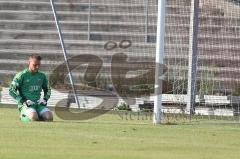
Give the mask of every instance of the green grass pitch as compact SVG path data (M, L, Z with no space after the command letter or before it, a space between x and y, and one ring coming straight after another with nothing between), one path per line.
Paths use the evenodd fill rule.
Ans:
M54 122L49 123L43 122L39 122L23 123L18 120L18 112L13 108L6 106L0 105L0 159L27 159L31 158L38 159L124 159L239 159L240 155L240 124L209 124L189 123L174 125L163 125L153 126L150 120L145 122L139 121L125 120L117 115L107 114L88 121L63 121L55 116Z

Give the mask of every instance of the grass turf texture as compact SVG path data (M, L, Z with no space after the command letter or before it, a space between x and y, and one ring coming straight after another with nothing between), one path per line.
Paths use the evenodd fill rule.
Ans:
M64 159L77 159L81 158L88 159L161 159L224 159L239 159L240 153L240 124L205 124L193 123L173 125L164 125L152 126L151 121L125 120L117 115L107 114L88 121L64 121L56 117L53 123L39 122L23 123L19 121L17 110L6 106L0 105L0 158L3 159L24 159L28 158L41 159L51 159L55 158Z

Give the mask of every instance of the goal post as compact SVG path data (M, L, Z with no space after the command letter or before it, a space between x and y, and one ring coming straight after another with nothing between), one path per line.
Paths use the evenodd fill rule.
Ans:
M154 103L153 120L153 124L159 124L161 119L162 93L162 81L163 67L159 66L163 64L164 52L164 46L165 28L165 10L166 4L165 0L158 0L157 25L156 44L156 54L155 59L156 63L155 80L155 92Z
M189 49L188 76L188 82L187 101L186 112L191 115L195 113L194 109L195 105L196 87L195 87L197 79L197 60L198 48L197 44L198 40L197 38L198 34L198 29L199 19L198 14L199 16L199 0L191 0L190 26L189 37Z

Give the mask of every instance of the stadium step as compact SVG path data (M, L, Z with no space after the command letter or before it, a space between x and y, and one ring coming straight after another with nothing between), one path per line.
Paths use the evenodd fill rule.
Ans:
M90 6L92 12L102 12L106 11L111 12L127 12L142 13L143 10L144 12L145 7L145 3L117 3L115 2L109 3L97 1L98 2L93 1ZM36 10L43 11L51 11L51 6L50 1L46 2L38 1L39 2L33 1L0 1L1 6L0 7L1 10L28 10L32 11ZM77 12L84 11L88 12L89 10L89 2L67 3L69 2L63 1L65 2L56 2L55 5L57 11L66 11ZM149 6L150 10L148 11L151 13L156 12L156 5L152 5L150 2Z
M92 1L91 8L90 42L88 39L89 0L56 0L56 5L68 51L71 56L83 53L98 54L102 56L122 52L132 55L145 55L155 57L155 44L157 0L149 0L148 34L147 38L150 43L145 43L146 38L145 13L144 1L132 0L134 1L122 0L102 0ZM59 42L55 24L51 10L50 0L13 0L9 1L5 0L0 0L0 57L4 60L20 58L22 61L32 53L40 53L43 57L52 61L63 60L61 47ZM203 64L207 64L231 69L228 65L238 66L238 58L233 59L229 58L232 55L236 56L239 52L239 40L238 36L240 31L240 18L227 14L226 9L222 8L223 4L220 2L216 5L220 8L214 8L210 6L206 9L200 7L200 14L199 47L199 65ZM165 40L167 43L165 47L166 62L171 64L175 59L175 62L181 61L186 62L187 58L183 58L188 54L188 46L190 10L190 4L191 0L167 0L166 17L166 33ZM103 49L105 43L110 40L116 41L118 45L123 39L128 39L132 40L132 48L124 50L118 49L112 51L107 51ZM9 72L11 72L11 63L8 64ZM221 76L227 71L222 68ZM184 57L173 57L180 54ZM215 0L209 0L210 5ZM217 56L225 58L222 61Z
M0 20L20 20L29 21L34 20L39 21L43 20L48 21L46 20L53 21L53 17L52 13L48 11L23 11L7 10L3 10L1 11L0 12ZM114 21L123 22L130 22L145 23L146 18L144 13L142 13L131 15L124 13L120 13L112 14L114 13L94 12L96 13L91 13L90 19L90 23L96 21L103 21L116 22ZM227 16L212 16L200 15L200 26L205 25L209 25L210 22L212 24L208 27L210 27L215 24L216 25L223 25L228 23L232 23L236 25L234 26L239 26L240 22L240 18L233 17ZM89 13L83 12L64 12L62 11L57 13L60 20L61 21L82 21L87 23L89 18ZM171 13L166 15L166 23L167 25L179 21L183 24L189 24L190 22L190 16L188 15L183 15L175 14ZM148 22L156 24L157 19L156 14L148 14Z
M136 13L132 14L121 12L123 13L114 13L114 14L110 12L92 12L91 15L87 12L77 12L59 11L57 14L60 21L81 21L86 22L90 19L90 22L99 21L118 22L127 22L131 23L132 22L145 23L146 18L148 18L148 22L151 23L155 23L156 25L157 18L157 14L155 13L148 13L148 16L146 17L145 13ZM1 10L0 13L0 20L22 20L27 21L34 20L39 21L43 20L50 21L54 20L53 13L49 11L29 11L21 10L23 11L7 10ZM182 23L189 23L190 19L190 15L180 15L177 13L175 14L171 13L171 15L167 15L166 18L166 23L172 23L180 19Z
M53 61L53 63L56 61L62 61L64 60L62 50L57 50L53 51L47 50L38 50L24 49L20 50L20 49L15 50L11 49L5 49L0 50L0 59L6 59L6 61L10 60L14 60L16 59L25 61L29 56L30 54L35 53L41 54L44 60L48 60ZM229 66L236 67L239 65L239 61L240 57L235 54L240 51L240 49L235 51L237 52L233 54L234 55L228 54L224 57L221 56L221 48L219 48L219 51L215 51L214 55L209 58L211 51L207 52L207 48L203 49L198 53L200 54L198 59L199 65L209 64L213 67L220 67ZM166 47L165 52L166 52L165 57L165 62L166 64L171 63L179 63L184 62L187 66L188 56L188 51L182 52L180 55L177 51L174 55L172 48L167 49ZM94 52L94 56L95 55L99 57L103 60L107 62L111 62L111 55L114 55L114 52L111 52L107 53L107 52L103 50L101 51L99 50ZM146 57L142 57L135 55L130 52L125 51L124 53L128 55L128 58L132 60L133 61L137 61L137 59L145 59L149 61L154 61L154 53L146 59ZM77 50L67 50L69 54L69 57L73 57L82 54L80 55L93 54L86 50L87 51ZM232 58L233 55L236 58Z
M61 46L58 40L28 40L23 39L23 40L17 39L19 40L7 39L5 40L0 40L0 48L3 49L45 49L47 48L51 50L61 50ZM90 51L99 50L104 50L104 45L107 43L103 41L90 41L92 45L89 45L89 41L87 40L67 40L65 41L66 49L71 50L75 50L79 49L79 51L82 50ZM235 46L234 49L233 47L226 44L217 43L214 45L203 43L204 44L199 44L199 49L200 51L209 49L216 51L216 52L221 50L222 49L233 49L230 51L239 51L240 47ZM143 54L146 50L150 53L155 53L155 44L150 43L146 43L142 42L144 43L132 43L130 49L135 51L137 50ZM165 47L169 49L174 48L178 48L174 45L176 44L166 44ZM187 50L188 50L188 45L186 42L185 44L181 44L181 48ZM128 51L128 49L124 50L119 49L121 52Z
M113 22L109 24L108 22L97 22L95 21L91 23L91 31L96 32L94 31L105 32L112 32L135 33L144 33L146 28L144 23L129 23ZM56 27L54 21L33 21L11 20L0 20L0 28L1 30L6 29L29 30L56 30ZM217 25L204 25L200 26L199 31L202 34L206 34L210 32L210 34L214 34L216 35L221 33L225 33L233 34L233 35L239 32L240 31L240 27L234 26L228 26L227 29L221 26ZM86 22L64 21L60 23L63 31L88 31L88 26L87 22ZM170 33L189 32L189 25L187 24L167 24L166 27L166 34ZM156 29L156 25L154 24L150 24L148 25L149 33L153 33Z
M0 30L0 39L18 39L25 40L29 39L36 40L42 39L51 40L57 40L59 39L58 34L56 30L49 31L41 30L35 31L37 30L22 30L10 29L6 29L4 30ZM152 33L145 34L143 33L121 33L121 38L120 38L118 33L114 32L92 32L94 31L90 32L90 40L97 41L109 41L107 40L119 41L119 39L128 39L135 43L136 42L145 42L147 34L148 38L152 38L152 41L148 41L155 43L156 36ZM203 30L206 30L204 29L199 30L200 34L198 37L198 43L201 44L209 43L216 44L222 43L223 42L218 40L219 37L214 34L210 35L212 34L203 35L206 34ZM88 33L83 31L64 31L63 33L65 41L66 40L73 40L71 39L78 40L87 40L88 38ZM184 43L188 44L189 36L188 34L182 34L178 33L174 34L174 36L169 32L167 32L165 38L167 40L172 42L173 43L178 43L180 38ZM229 36L225 36L223 41L227 41L231 42L231 45L237 45L240 43L240 39L235 35L231 35Z
M33 21L13 20L0 20L0 29L14 29L31 30L35 29L36 30L56 30L55 22L53 21ZM145 24L143 23L136 23L132 22L130 23L114 22L110 23L106 22L94 21L95 22L91 22L91 30L96 31L113 31L117 32L121 31L126 32L142 32L142 34L145 30ZM60 22L63 31L65 30L74 31L78 30L79 31L87 31L88 29L88 23L85 21L78 22L72 21L62 21L64 22ZM148 25L149 30L156 30L156 25L152 24Z

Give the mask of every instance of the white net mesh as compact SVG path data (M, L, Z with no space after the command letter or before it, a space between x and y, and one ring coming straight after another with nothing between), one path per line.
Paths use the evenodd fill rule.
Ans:
M231 116L239 114L239 102L235 96L239 96L239 81L238 77L239 67L239 40L240 36L239 23L240 8L239 1L234 1L222 0L218 1L212 0L202 0L200 4L200 13L199 36L198 41L199 45L198 47L199 51L198 60L198 85L197 92L199 96L203 103L198 104L200 108L205 108L209 111L209 115L227 116Z

